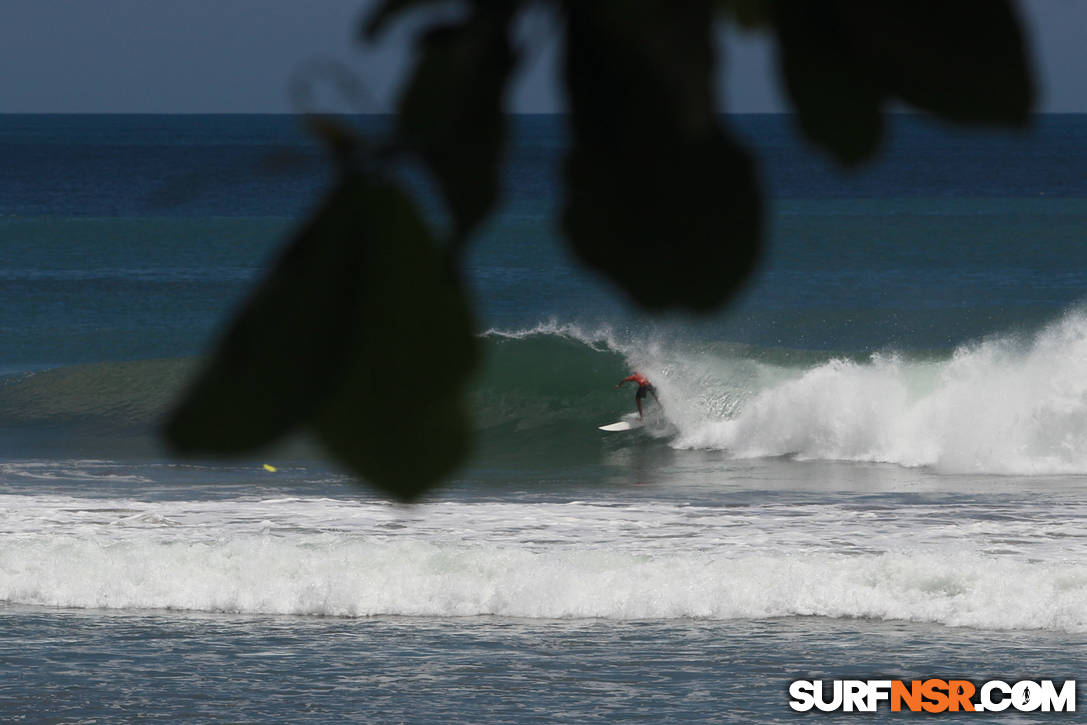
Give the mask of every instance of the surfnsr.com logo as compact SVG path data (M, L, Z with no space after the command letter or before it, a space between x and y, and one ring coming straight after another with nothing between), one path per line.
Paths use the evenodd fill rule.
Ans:
M872 712L885 705L893 712L901 711L934 713L953 712L998 712L1010 709L1025 712L1076 712L1076 680L1066 680L1059 685L1051 680L1024 680L1013 683L991 680L977 685L967 680L928 679L924 680L796 680L789 685L790 707L794 710L804 712L816 709L821 711Z

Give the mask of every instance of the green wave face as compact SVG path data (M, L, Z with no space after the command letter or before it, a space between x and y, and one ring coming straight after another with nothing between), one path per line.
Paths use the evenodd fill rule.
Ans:
M483 336L484 365L470 392L477 430L478 450L500 458L508 445L514 452L536 448L561 450L567 444L596 440L596 427L633 410L632 388L621 393L613 388L617 380L627 374L623 357L619 352L561 335L535 334L522 338ZM190 358L71 365L38 372L14 374L0 378L0 427L8 444L0 443L0 455L54 454L105 455L116 457L142 455L158 449L155 431L198 363Z

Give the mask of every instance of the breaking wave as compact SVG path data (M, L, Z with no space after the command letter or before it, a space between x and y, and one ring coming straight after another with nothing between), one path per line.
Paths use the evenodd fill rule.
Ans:
M598 459L604 446L651 445L718 450L737 458L790 456L799 459L883 462L947 473L1046 475L1087 473L1087 312L1075 309L1031 336L998 337L969 344L941 356L888 351L863 356L762 348L671 335L628 332L550 322L525 330L491 330L481 334L485 361L471 388L480 457L489 460L576 462ZM10 432L47 431L49 439L102 441L129 433L149 436L193 366L190 360L163 360L73 366L0 378L0 428ZM633 369L647 374L659 390L663 411L650 404L650 425L642 432L621 437L601 435L595 428L633 412L632 388L615 391L615 383ZM80 455L99 455L93 445Z

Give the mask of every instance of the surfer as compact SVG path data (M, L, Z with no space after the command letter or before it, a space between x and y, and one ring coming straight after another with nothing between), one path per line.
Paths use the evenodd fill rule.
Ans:
M642 400L646 397L647 393L652 394L659 406L660 402L654 387L645 376L636 372L622 380L615 386L620 389L625 383L630 382L637 383L638 388L635 394L635 401L639 415L639 419L643 417Z

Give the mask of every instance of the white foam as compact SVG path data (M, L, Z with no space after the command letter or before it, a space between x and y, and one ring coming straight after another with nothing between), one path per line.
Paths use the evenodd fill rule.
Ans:
M600 325L593 327L582 326L576 323L559 322L555 317L531 327L511 330L491 328L481 333L480 337L491 337L516 340L522 340L540 336L551 336L565 338L580 342L591 348L599 350L606 349L619 352L629 349L630 345L622 342L613 328L608 325Z
M46 481L107 481L133 483L146 483L151 481L145 476L136 474L114 462L94 459L73 459L69 460L56 460L14 461L0 462L0 482L23 479L34 479Z
M1025 342L1011 337L995 339L958 349L951 359L941 362L909 362L894 356L875 355L866 363L836 359L794 374L789 380L771 381L764 387L748 390L731 416L709 416L681 397L679 409L688 408L687 417L677 416L680 432L674 443L679 448L719 448L739 457L794 455L800 458L888 462L909 466L929 466L942 473L985 473L1034 475L1087 473L1087 313L1074 311Z
M972 627L1087 631L1087 575L1078 564L1087 552L1081 511L1031 511L1024 520L1005 520L939 506L914 505L891 516L846 505L754 506L720 509L651 502L623 505L602 502L542 503L443 503L408 509L376 503L321 499L148 502L54 497L0 496L4 525L0 564L0 600L23 605L342 616L400 615L446 617L486 615L535 618L671 619L690 618L726 619L805 615L899 619Z
M196 611L344 616L397 615L441 617L487 615L534 618L695 618L726 619L805 615L897 619L986 628L1087 631L1087 576L1080 567L941 553L852 556L797 553L732 557L694 552L652 556L599 550L533 550L498 545L441 545L421 541L367 542L329 536L300 540L261 534L209 541L94 541L48 538L25 538L6 548L0 574L0 599L14 603L65 607L192 610Z

